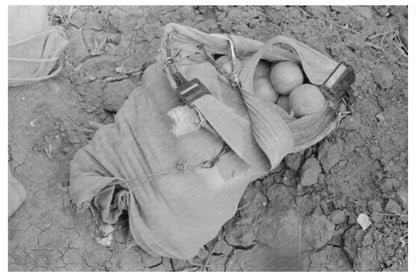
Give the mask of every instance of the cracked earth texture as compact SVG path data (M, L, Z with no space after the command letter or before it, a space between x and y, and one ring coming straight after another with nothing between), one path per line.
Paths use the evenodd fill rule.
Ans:
M407 6L352 7L334 6L295 7L291 6L162 6L104 7L74 6L68 19L69 7L49 7L53 24L63 26L71 43L65 53L65 68L58 78L27 86L9 89L9 163L12 173L26 188L28 196L21 208L8 220L8 261L9 271L246 271L254 270L357 271L407 271L408 261L407 183L408 170L407 123L408 94L407 39ZM68 194L69 163L77 149L87 144L95 133L88 125L90 120L104 124L111 123L115 114L134 87L140 84L142 70L155 61L163 26L170 22L184 24L206 32L229 32L264 41L279 34L294 38L339 61L345 61L354 67L357 77L353 88L357 98L353 114L342 121L339 127L320 143L302 152L288 155L280 166L264 178L253 182L248 186L235 216L222 227L219 238L205 245L196 257L186 261L150 256L135 245L128 233L126 217L114 226L113 239L109 246L98 244L96 239L99 222L92 209L76 215ZM366 213L373 224L364 231L356 222L359 213Z

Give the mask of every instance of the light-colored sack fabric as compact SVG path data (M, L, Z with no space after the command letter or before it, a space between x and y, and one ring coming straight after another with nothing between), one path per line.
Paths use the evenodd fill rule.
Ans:
M14 214L21 205L22 205L26 198L26 192L22 184L14 178L9 169L8 172L8 217L9 217Z
M165 36L170 42L168 49L164 40L161 47L160 61L148 67L144 73L142 85L135 89L116 115L114 123L100 128L90 143L78 151L71 163L70 189L71 197L81 210L92 201L99 210L104 221L112 225L125 210L128 214L130 231L137 244L150 254L183 259L189 259L196 255L201 247L216 236L223 224L235 214L240 199L248 183L266 174L280 163L286 154L304 149L318 142L336 127L336 111L330 102L322 112L295 120L276 105L257 99L253 93L253 80L254 70L260 58L275 61L288 60L301 63L310 81L318 85L324 82L338 64L312 49L291 39L280 36L264 43L233 35L237 56L245 62L239 76L242 84L240 91L224 81L201 49L202 43L211 54L230 54L230 47L226 36L206 34L191 28L175 24L168 24L165 28ZM174 91L175 83L165 65L169 47L176 53L175 64L180 73L188 80L198 78L213 95L204 95L192 104L206 122L205 126L187 134L177 137L171 132L173 121L167 114L179 105L178 97ZM277 47L276 43L286 43L296 50L295 54ZM231 150L223 153L225 143Z
M34 82L44 80L56 76L61 70L64 64L59 59L63 51L68 43L65 32L49 25L46 6L9 6L8 15L8 80L9 86L15 86L28 84Z

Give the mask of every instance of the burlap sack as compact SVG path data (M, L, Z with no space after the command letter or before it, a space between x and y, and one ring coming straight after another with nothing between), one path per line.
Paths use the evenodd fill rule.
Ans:
M310 82L320 86L337 66L336 62L297 41L279 36L265 43L232 35L237 56L245 61L239 77L242 89L237 89L226 82L208 60L205 51L215 54L229 54L230 48L227 36L206 34L191 28L175 24L168 24L165 28L165 39L169 38L169 45L162 43L159 62L148 67L144 73L142 85L135 89L115 117L115 122L99 129L90 143L78 151L71 164L70 190L72 199L81 209L92 201L99 210L105 222L114 223L124 211L128 212L130 231L137 244L150 254L183 259L189 259L196 255L201 247L216 236L222 225L235 214L240 199L248 183L265 174L278 165L286 154L304 149L318 142L337 126L337 106L329 101L325 109L320 113L295 119L276 105L256 98L253 93L253 78L254 70L260 58L272 61L290 60L301 64ZM179 105L178 96L174 93L175 85L171 73L165 66L171 52L175 52L174 62L179 72L188 80L198 78L212 94L200 97L191 104L206 124L187 134L176 137L171 131L173 121L167 114ZM274 43L286 43L294 49L294 53L278 48ZM223 153L225 144L231 150Z

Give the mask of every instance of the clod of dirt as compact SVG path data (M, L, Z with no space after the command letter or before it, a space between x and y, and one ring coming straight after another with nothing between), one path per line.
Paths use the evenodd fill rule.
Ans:
M311 6L307 6L306 9L307 11L315 16L323 18L327 17L329 14L329 8L326 6L317 6L313 5Z
M297 171L290 169L284 172L282 180L282 183L286 186L292 187L296 185L296 179Z
M296 201L298 209L298 212L301 217L303 217L308 214L312 213L314 210L319 204L319 196L317 195L305 194L303 195L298 197Z
M371 211L369 212L378 213L383 211L380 201L375 200L371 200L367 202L368 206L369 209Z
M328 245L323 248L323 249L311 254L304 268L310 271L352 271L352 266L345 252L341 248Z
M408 48L408 27L407 25L405 26L401 26L399 29L399 34L401 42L403 43L406 48Z
M335 227L334 223L328 220L327 217L322 214L319 209L315 209L315 212L310 216L305 219L302 230L302 234L303 240L308 244L304 247L310 250L314 249L318 249L322 247L327 244L332 237L334 233Z
M133 82L127 80L123 80L119 82L112 82L107 85L104 91L103 100L103 109L110 112L117 112L121 107L130 94L134 86Z
M368 20L372 18L373 16L373 11L370 7L360 6L355 6L357 7L353 7L353 10L358 12L361 16L365 18L365 20Z
M376 11L380 16L385 17L389 15L390 15L390 8L387 6L383 6L379 5L381 6L373 6L373 9L376 10Z
M408 208L408 194L407 190L401 190L397 192L396 193L395 198L397 202L401 205L403 209L407 210Z
M358 252L358 248L360 247L364 237L365 233L359 226L355 225L354 226L347 230L344 234L344 249L347 253L350 258L350 260L354 260L355 259Z
M77 10L75 10L72 14L71 16L70 23L76 27L77 28L81 28L86 23L85 14L84 12Z
M358 254L356 259L354 259L354 270L359 271L379 271L380 269L379 261L377 259L377 253L376 249L371 246L366 246L359 249Z
M378 64L372 71L372 75L374 79L375 82L383 89L390 89L392 86L394 77L390 69L388 68L384 65Z
M69 43L67 52L70 53L71 57L75 62L75 67L79 62L83 60L90 55L89 51L84 42L83 34L82 31L77 29L78 28L70 27L67 31L68 35L71 39L71 43Z
M353 114L352 116L348 116L348 117L341 121L341 127L346 129L347 130L354 130L359 128L361 124L359 115L357 114Z
M366 214L363 213L359 214L359 215L357 219L357 223L361 226L363 230L365 230L372 224L369 218Z
M380 113L375 116L376 117L378 121L383 122L385 121L385 119L382 113Z
M291 209L286 211L276 211L268 210L267 216L259 221L256 225L256 237L255 241L273 248L279 249L283 255L287 252L297 252L298 248L300 232L299 231L300 220L297 214L295 209Z
M336 140L338 141L334 144L328 141L324 141L320 146L318 152L318 158L325 172L328 173L332 167L338 163L341 159L341 157L343 149L343 141L341 140Z
M340 210L336 210L332 212L330 216L331 221L335 224L340 224L345 222L346 220L346 216L344 211Z
M384 212L395 214L401 214L401 209L400 205L396 202L394 200L390 199L387 203L384 210L386 211Z
M400 184L398 180L392 178L390 179L385 179L381 184L380 188L383 193L387 193L400 186Z
M110 246L113 239L112 233L107 236L102 238L96 238L97 243L98 243L105 246Z
M300 171L300 184L303 186L309 186L317 183L319 174L320 174L322 170L317 159L313 158L308 158L304 163Z
M285 157L285 162L287 166L291 169L295 171L298 171L302 163L302 153L299 152L297 153L290 154Z

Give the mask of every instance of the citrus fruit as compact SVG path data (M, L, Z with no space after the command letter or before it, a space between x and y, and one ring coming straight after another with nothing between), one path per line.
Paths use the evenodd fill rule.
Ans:
M221 56L215 61L220 65L221 65L227 74L230 74L232 71L232 60L231 56ZM238 58L236 61L236 72L238 75L241 71L242 69L242 63ZM221 75L220 78L221 79L226 82L228 82L228 81L224 76L220 74Z
M280 95L278 99L276 104L284 110L289 113L290 109L289 104L289 100L287 95Z
M278 93L274 90L272 85L268 77L259 77L261 78L254 79L254 94L260 98L273 103L277 103L276 102L278 98Z
M318 87L311 84L303 84L293 89L289 96L289 105L290 109L294 111L296 117L300 117L318 112L322 110L325 106L326 99Z
M303 74L301 67L297 64L289 61L283 61L285 62L280 62L274 65L271 70L270 75L270 79L273 86L276 91L280 94L287 95L296 87L302 84L304 79Z
M271 67L270 67L269 63L264 61L260 61L257 65L255 70L254 77L255 79L261 77L268 77L270 74Z

